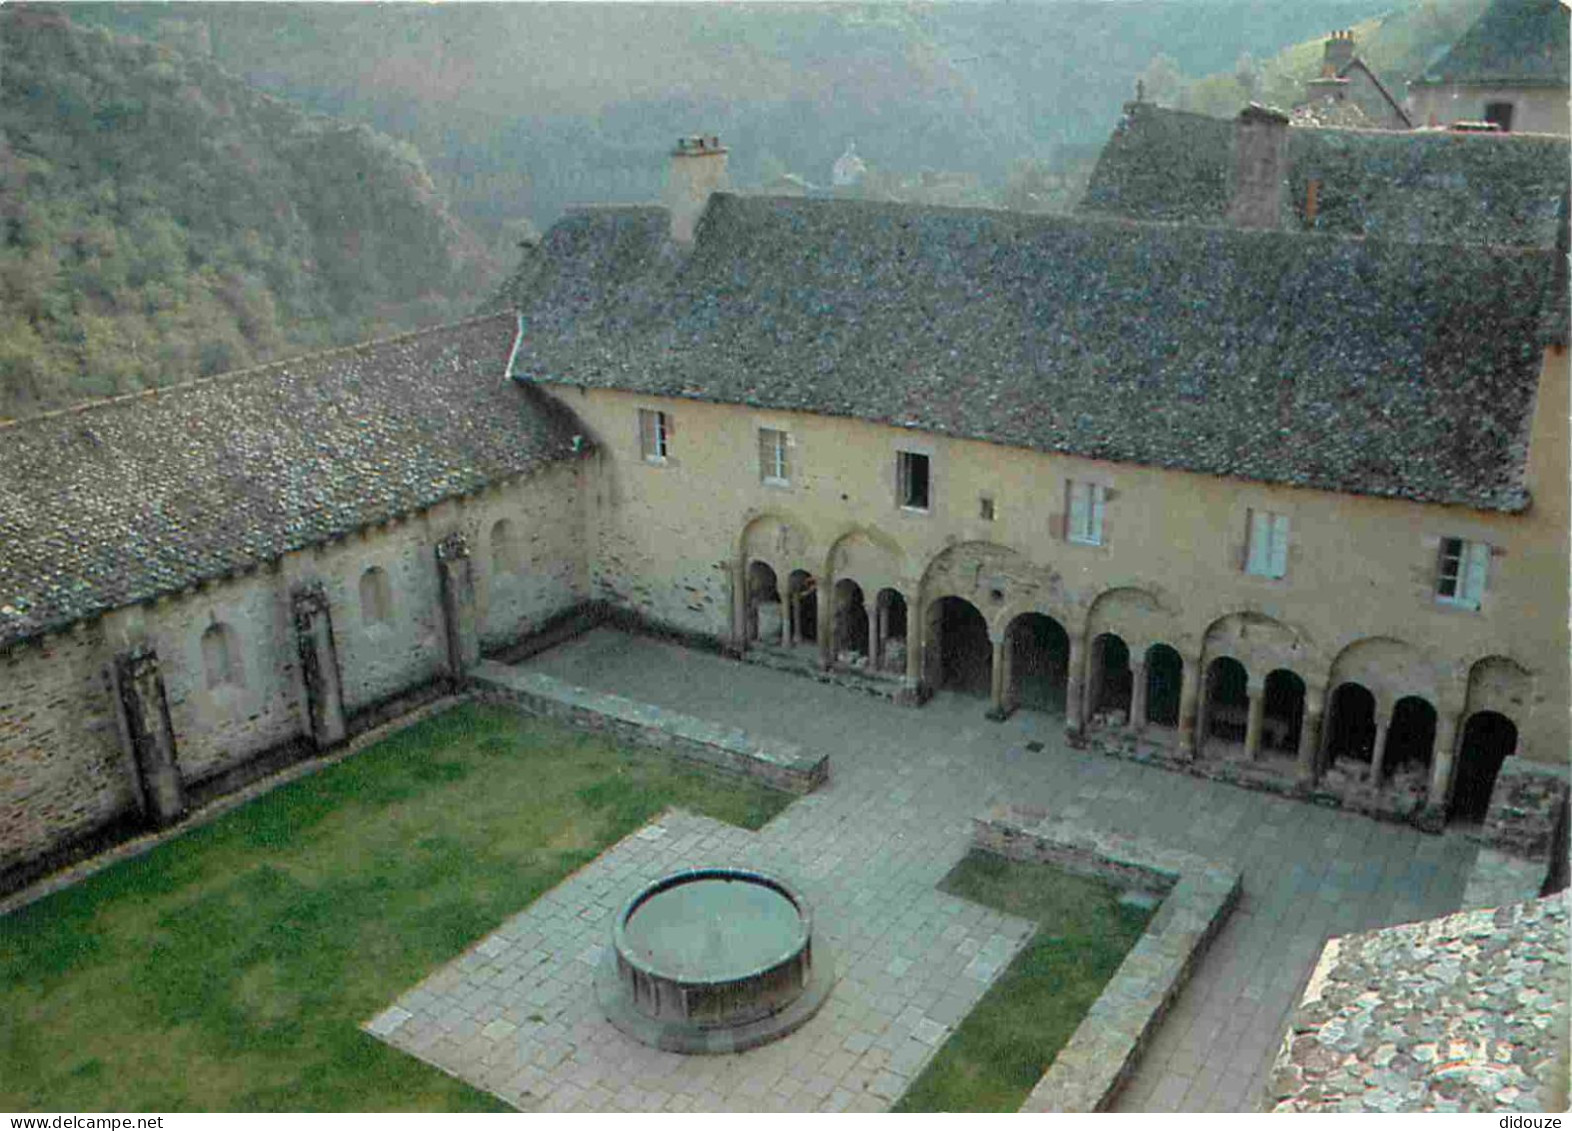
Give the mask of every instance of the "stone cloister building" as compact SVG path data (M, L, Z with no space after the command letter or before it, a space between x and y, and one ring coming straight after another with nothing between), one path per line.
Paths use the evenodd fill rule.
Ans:
M139 825L171 822L196 804L458 685L479 655L513 656L609 618L919 705L939 689L977 694L979 713L1058 712L1075 740L1436 829L1459 824L1489 843L1542 860L1567 789L1569 493L1565 270L1566 155L1526 137L1481 139L1519 149L1431 151L1424 214L1396 232L1347 231L1358 207L1341 198L1333 231L1293 221L1293 149L1270 114L1245 117L1225 149L1230 199L1203 217L1138 216L1141 109L1120 129L1089 212L1069 217L724 194L725 149L709 138L678 145L666 207L578 210L529 250L491 315L442 328L16 422L0 431L0 868L9 887ZM1526 169L1528 181L1492 193L1491 169ZM1389 191L1367 215L1401 215Z

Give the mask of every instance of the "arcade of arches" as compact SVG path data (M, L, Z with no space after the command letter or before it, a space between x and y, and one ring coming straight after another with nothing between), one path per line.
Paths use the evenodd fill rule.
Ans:
M928 582L888 584L890 578L837 577L828 583L805 568L781 569L758 557L746 562L737 636L744 646L796 653L820 666L901 683L905 701L916 702L939 690L986 699L988 717L1003 718L1019 709L1064 716L1068 731L1102 730L1171 746L1181 758L1275 763L1302 782L1349 781L1408 794L1428 811L1464 823L1484 820L1497 775L1517 747L1517 724L1500 707L1500 695L1468 693L1462 704L1442 705L1435 691L1400 694L1331 672L1296 670L1273 659L1223 654L1187 656L1173 643L1125 636L1112 625L1069 626L1048 612L1034 609L985 613L983 608L1005 604L1002 591L978 572L979 593L928 592ZM1525 682L1528 674L1503 657L1480 662L1506 666Z

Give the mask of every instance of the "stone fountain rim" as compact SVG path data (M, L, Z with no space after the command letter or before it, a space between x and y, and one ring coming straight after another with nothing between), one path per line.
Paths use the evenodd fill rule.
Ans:
M641 973L679 987L719 987L749 981L772 971L801 952L812 940L812 913L805 899L788 883L779 877L754 869L722 865L701 865L672 872L647 884L633 896L615 918L612 929L613 952L625 963ZM635 913L651 898L674 887L710 879L747 882L774 890L792 904L798 915L796 935L779 955L751 970L717 978L693 978L667 973L658 966L635 958L627 944L626 925Z

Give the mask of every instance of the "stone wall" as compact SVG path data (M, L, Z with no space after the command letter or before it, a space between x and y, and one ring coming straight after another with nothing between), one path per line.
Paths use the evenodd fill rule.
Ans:
M1022 807L1002 806L974 822L973 845L1014 860L1051 865L1076 874L1096 877L1123 889L1163 894L1161 907L1023 1105L1021 1111L1040 1112L1106 1111L1137 1065L1143 1049L1241 897L1241 876L1235 868L1135 838L1092 828Z
M109 673L115 658L141 648L155 655L172 735L179 789L199 799L227 791L314 749L291 596L308 583L320 585L328 606L344 717L352 734L428 697L450 679L450 658L434 547L457 532L472 546L476 631L487 646L502 649L584 601L584 524L578 465L562 464L278 560L251 572L192 588L170 599L123 608L71 631L31 641L0 655L0 891L16 886L63 860L143 822L144 793L135 759L123 735ZM384 571L387 601L381 616L370 616L362 600L362 578L372 567ZM494 559L490 539L501 519L512 523L513 554ZM214 679L209 630L228 640L224 678Z
M1564 562L1566 553L1565 353L1549 352L1530 457L1534 507L1515 515L1271 485L959 440L851 419L596 390L551 391L578 414L598 449L588 528L592 595L655 626L745 647L747 569L766 564L784 591L793 572L816 579L820 625L828 621L836 582L855 581L869 610L880 588L896 588L907 601L908 676L933 678L922 662L926 614L937 597L955 595L974 603L1000 649L1015 618L1034 611L1060 622L1086 664L1098 632L1123 633L1135 661L1150 643L1170 644L1200 674L1213 656L1238 654L1256 691L1273 668L1292 670L1324 704L1342 678L1373 680L1383 701L1411 693L1429 699L1441 719L1462 722L1475 710L1470 681L1476 665L1509 663L1527 676L1508 713L1520 734L1516 759L1559 765L1568 746ZM1493 550L1481 609L1462 609L1436 600L1437 557L1442 537L1485 541ZM1254 509L1290 519L1285 577L1262 578L1243 570L1245 532ZM1066 491L1080 481L1101 485L1106 497L1104 536L1100 545L1072 544L1065 535ZM901 451L929 456L933 499L925 511L899 505L895 478ZM765 428L788 433L792 465L789 483L766 482L759 466L758 431ZM639 450L639 410L666 412L671 431L667 456L651 462ZM813 642L792 654L813 659Z
M480 700L506 704L534 715L560 720L580 729L609 734L635 745L666 751L682 758L753 779L790 793L807 794L829 779L828 756L812 757L793 743L758 739L743 731L651 705L573 685L542 673L522 671L487 661L477 668L471 682Z

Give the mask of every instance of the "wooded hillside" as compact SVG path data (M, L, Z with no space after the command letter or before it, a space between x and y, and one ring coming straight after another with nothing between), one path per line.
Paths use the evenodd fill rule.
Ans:
M239 367L285 354L466 314L494 283L496 269L469 234L449 216L414 148L371 130L313 115L250 88L209 60L73 24L59 14L12 7L0 12L0 414L11 416Z

